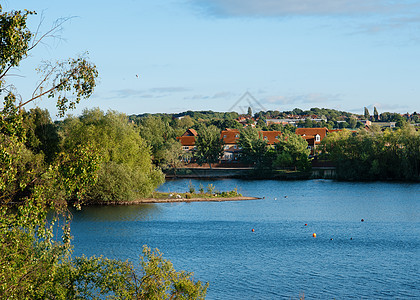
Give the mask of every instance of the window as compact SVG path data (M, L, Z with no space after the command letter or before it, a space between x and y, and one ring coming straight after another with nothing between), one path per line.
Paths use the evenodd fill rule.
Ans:
M232 148L237 149L237 145L233 145L235 146Z
M264 136L264 140L267 140L269 138L266 136Z
M230 146L226 145L224 147L225 150L229 149L229 147Z
M315 137L316 142L319 142L320 140L320 136L318 133Z
M236 133L235 138L239 138L239 134L237 134Z
M224 135L223 134L223 138L226 138L228 136Z
M182 149L185 150L189 150L189 147L187 146L183 146Z

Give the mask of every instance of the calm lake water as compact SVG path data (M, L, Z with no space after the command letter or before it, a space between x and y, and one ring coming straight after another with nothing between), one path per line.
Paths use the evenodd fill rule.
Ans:
M219 190L231 190L235 188L245 196L265 197L265 199L249 201L160 204L112 207L88 207L79 212L75 212L72 227L74 237L75 255L100 255L136 262L143 245L160 249L173 263L176 269L194 272L196 279L210 283L207 299L296 299L302 294L308 299L420 299L420 184L392 183L345 183L325 180L295 181L191 180L198 191L200 182L206 187L210 182ZM187 192L189 180L167 181L159 190Z

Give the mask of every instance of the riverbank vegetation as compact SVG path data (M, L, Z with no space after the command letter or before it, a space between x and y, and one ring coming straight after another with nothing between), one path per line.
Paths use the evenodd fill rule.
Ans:
M346 130L329 134L322 142L322 152L320 157L333 161L337 167L337 178L343 180L397 180L420 181L420 133L411 126L406 126L394 130L388 129L383 131L379 130L374 131L362 129L356 132Z
M10 71L18 67L22 59L30 57L30 51L59 29L61 23L45 34L30 31L27 25L27 19L36 13L28 11L18 11L4 12L0 4L0 95L3 99L3 106L0 111L0 299L135 299L204 299L207 285L195 280L190 273L175 271L171 263L163 258L160 252L144 248L139 269L127 262L102 258L72 258L70 225L71 215L67 205L71 201L79 210L84 202L110 192L115 199L123 195L135 197L150 193L164 179L161 171L153 166L148 146L122 114L110 112L105 115L97 110L88 111L79 118L67 118L61 123L53 123L47 111L39 109L24 111L27 104L43 97L56 99L59 116L63 116L81 101L90 97L94 90L98 74L95 65L83 56L56 63L45 63L40 69L41 78L32 95L27 100L19 95L10 80Z

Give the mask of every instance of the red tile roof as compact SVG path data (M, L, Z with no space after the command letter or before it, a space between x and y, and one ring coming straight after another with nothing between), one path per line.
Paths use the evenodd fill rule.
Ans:
M283 134L279 131L259 131L259 136L264 140L270 145L272 145L278 142L279 141L277 137L279 137Z
M239 130L235 129L226 129L221 132L221 138L223 139L223 143L226 144L236 144L239 138L240 132Z
M193 136L180 136L182 137L177 137L177 138L180 142L182 145L183 146L194 146L195 144L195 138L197 137Z
M183 137L186 136L198 136L198 132L197 134L196 130L189 128L191 129L189 129L182 135Z
M329 130L325 127L321 128L297 128L295 132L299 135L304 136L306 140L306 137L314 137L318 134L320 137L321 142L322 140L326 135L328 131Z

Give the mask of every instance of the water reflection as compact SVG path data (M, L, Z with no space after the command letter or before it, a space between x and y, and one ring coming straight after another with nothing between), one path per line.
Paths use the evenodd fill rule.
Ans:
M71 212L73 215L73 221L78 222L88 221L91 222L118 222L141 221L151 221L154 217L158 216L162 213L162 209L159 205L153 204L142 204L138 205L109 206L91 206L83 207L81 211L78 211L72 208Z

